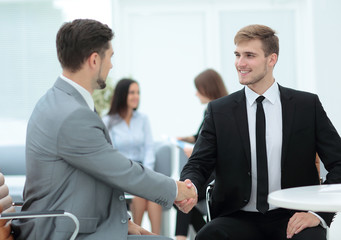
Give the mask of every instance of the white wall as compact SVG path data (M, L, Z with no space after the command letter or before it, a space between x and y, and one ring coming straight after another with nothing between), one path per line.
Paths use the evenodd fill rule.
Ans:
M202 119L204 107L195 96L194 77L205 68L212 67L222 74L228 90L232 92L240 89L234 66L234 49L233 38L237 30L248 24L259 23L268 25L277 30L280 38L280 52L279 61L275 69L275 78L282 85L318 93L327 112L337 129L341 131L341 115L337 104L341 99L339 92L341 81L338 73L340 46L339 47L341 17L339 11L341 4L338 0L222 0L102 0L98 1L62 0L0 0L0 42L3 47L1 60L2 74L0 81L3 92L0 96L2 113L0 117L0 134L1 142L8 138L12 138L11 142L20 141L10 133L20 128L11 129L7 123L18 119L21 127L28 118L37 100L53 83L60 71L55 51L55 35L62 22L80 17L94 18L106 23L114 29L116 36L113 42L115 54L113 59L114 67L109 76L116 81L122 77L133 77L141 84L141 101L140 110L148 114L152 123L154 139L160 139L163 134L175 136L195 133Z
M5 116L12 118L27 118L30 114L35 103L38 99L40 94L53 83L60 71L58 61L55 56L55 36L60 24L62 20L61 12L53 7L53 3L47 1L38 3L25 1L20 3L4 2L0 2L0 35L1 51L2 57L0 58L1 74L0 78L2 93L0 96L1 112L1 117Z
M195 91L193 81L195 75L205 68L205 16L203 11L198 11L178 9L160 8L152 8L147 10L143 8L132 9L123 7L123 18L122 25L124 30L117 34L117 38L122 38L124 42L116 52L123 51L125 65L123 69L125 71L124 75L133 77L140 82L141 92L141 99L140 110L148 114L150 118L155 139L164 134L171 135L192 134L199 125L203 114L203 110L195 96Z
M313 7L314 43L315 51L314 66L311 70L315 72L316 76L316 89L319 96L326 111L337 130L341 133L341 110L340 106L341 100L341 96L340 92L341 88L341 76L339 73L341 66L341 62L340 58L341 54L341 46L340 42L341 38L341 17L340 13L341 7L341 2L337 0L326 0L322 1L312 1Z
M0 59L1 76L0 81L2 93L0 95L0 106L1 110L0 119L0 145L20 145L25 143L26 126L29 117L37 101L54 83L58 76L61 72L61 68L57 58L55 43L56 34L63 22L78 18L93 18L105 22L110 26L112 21L112 9L110 0L97 0L95 6L93 1L85 0L0 0L0 43L2 56Z
M234 66L234 48L233 39L236 32L245 25L256 23L269 25L277 30L281 40L280 61L276 67L275 72L278 82L289 87L297 87L297 70L298 66L296 61L297 35L297 13L301 6L290 1L284 5L283 1L252 1L248 0L234 1L222 1L192 0L182 1L127 0L117 1L115 13L119 14L114 25L119 26L116 37L117 45L115 56L117 64L114 71L117 71L117 76L131 76L141 83L141 101L140 110L148 114L151 121L155 138L159 139L163 135L177 136L194 134L201 122L204 108L195 96L194 77L206 68L212 67L222 74L225 83L230 93L241 89Z

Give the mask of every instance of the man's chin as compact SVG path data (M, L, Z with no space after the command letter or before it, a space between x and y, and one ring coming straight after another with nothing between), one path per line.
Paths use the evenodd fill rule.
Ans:
M240 84L246 86L244 85L248 85L250 83L247 81L243 80L239 80Z

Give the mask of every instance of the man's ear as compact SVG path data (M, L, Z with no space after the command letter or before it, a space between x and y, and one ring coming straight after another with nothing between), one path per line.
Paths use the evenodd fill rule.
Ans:
M89 57L87 61L89 65L89 67L95 69L100 63L100 59L99 61L100 57L99 54L97 52L93 52Z
M269 57L269 65L272 67L274 67L277 62L278 58L278 55L276 53L272 53Z

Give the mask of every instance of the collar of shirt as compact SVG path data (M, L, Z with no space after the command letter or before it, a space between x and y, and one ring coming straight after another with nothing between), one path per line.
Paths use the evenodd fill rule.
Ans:
M120 122L125 120L119 115L121 114L115 113L114 115L110 115L112 116L111 118L115 120L113 125L115 125ZM138 110L133 110L132 114L132 118L130 119L134 119L138 117L139 112L136 111Z
M278 99L279 93L279 88L277 83L275 81L271 86L263 95L265 98L264 102L265 101L269 101L271 104L275 104L277 99ZM255 105L256 100L260 95L256 93L247 86L246 88L245 86L245 91L246 99L249 105L252 106L254 103Z
M92 97L90 93L84 88L75 82L62 75L60 75L60 78L68 83L74 87L81 95L84 99L91 110L94 111L94 102Z

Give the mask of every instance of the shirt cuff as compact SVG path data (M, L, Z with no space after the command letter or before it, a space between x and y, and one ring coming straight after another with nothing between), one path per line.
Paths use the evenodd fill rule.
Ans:
M194 186L197 196L198 194L198 192L196 187L194 183L191 184Z
M174 182L176 187L176 193L175 198L177 198L178 194L178 189L177 182L174 178Z
M323 228L327 229L327 225L324 219L322 218L317 214L314 212L310 211L308 212L314 215L318 218L319 218L320 222L320 224Z

